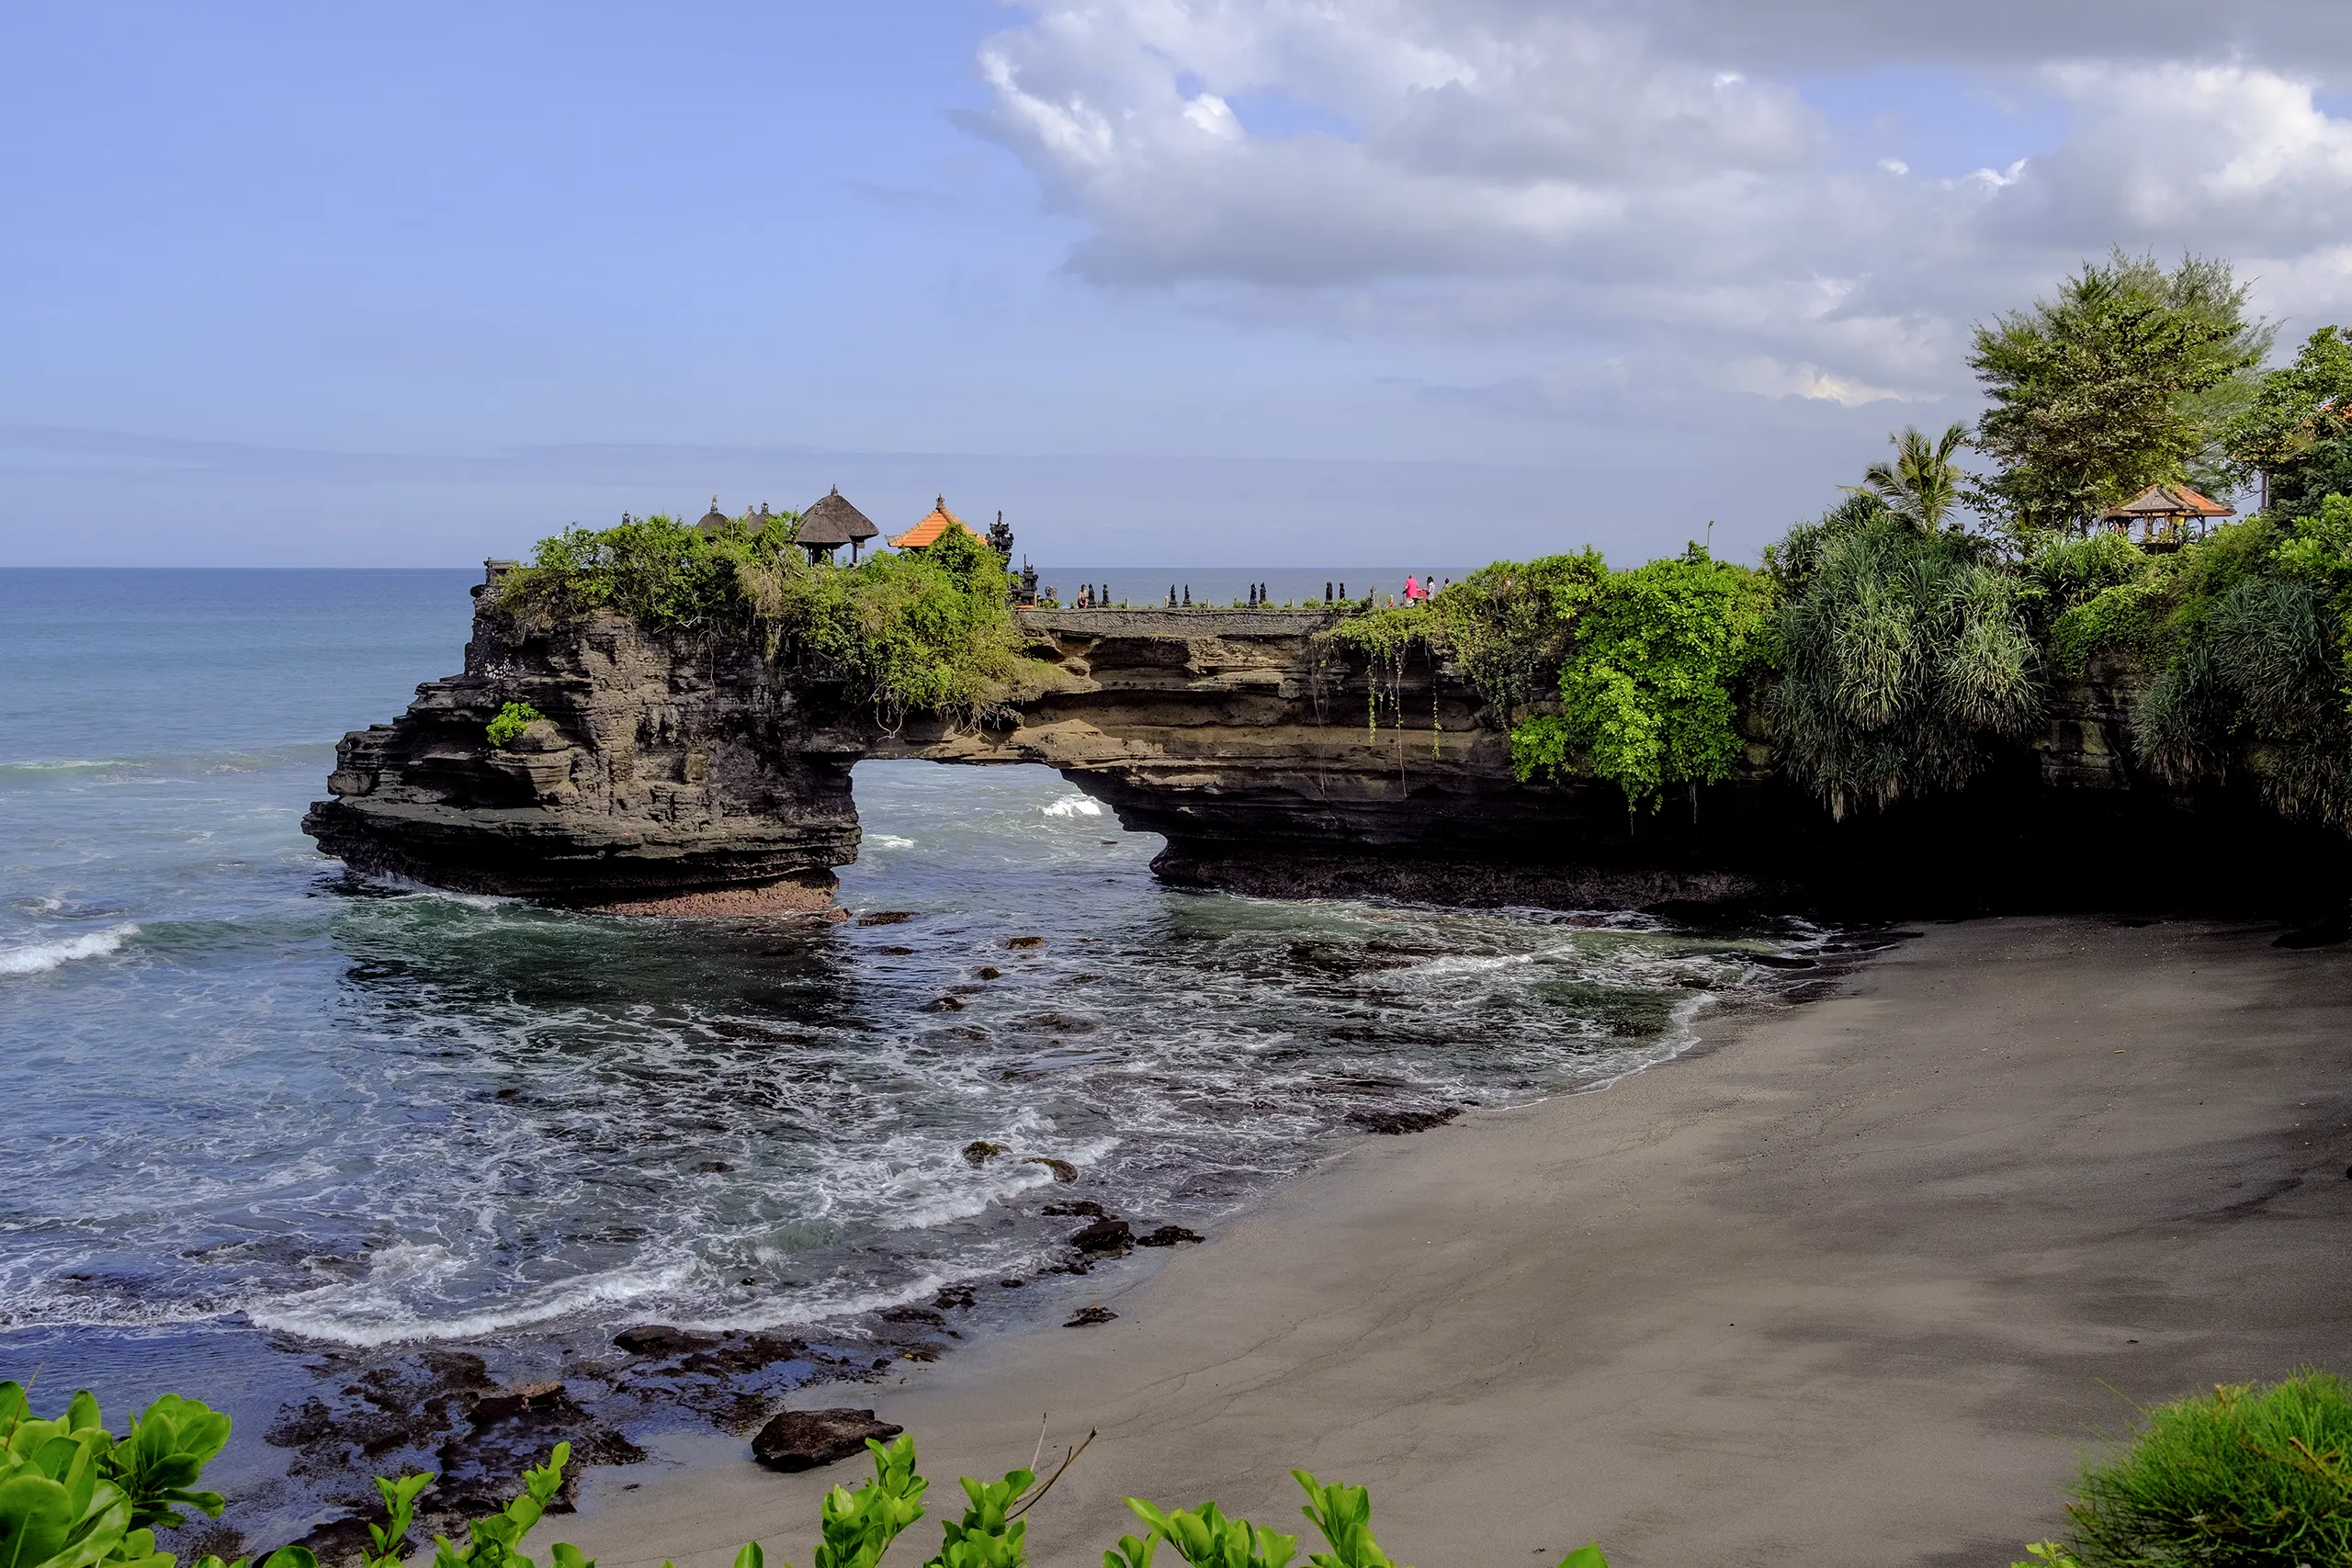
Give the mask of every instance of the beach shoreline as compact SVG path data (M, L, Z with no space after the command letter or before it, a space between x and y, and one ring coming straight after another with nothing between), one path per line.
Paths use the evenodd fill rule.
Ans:
M1473 1115L1411 1139L1366 1138L1143 1279L1104 1280L1107 1324L999 1335L888 1382L806 1390L793 1404L869 1406L916 1434L937 1514L954 1511L957 1473L994 1475L1029 1461L1045 1414L1055 1450L1099 1427L1102 1438L1031 1518L1030 1556L1043 1568L1091 1562L1131 1521L1122 1494L1190 1506L1208 1497L1283 1530L1299 1522L1291 1466L1371 1487L1382 1541L1400 1562L1544 1563L1598 1536L1617 1565L2005 1563L2062 1524L2063 1488L2079 1458L2143 1401L2352 1357L2352 1268L2338 1242L2352 1193L2352 970L2342 950L2279 950L2273 928L2048 918L1937 925L1801 1009L1702 1021L1701 1047L1608 1089ZM612 1568L722 1562L747 1538L790 1560L808 1547L823 1489L858 1477L855 1461L786 1477L738 1459L650 1476L639 1466L592 1477L579 1515L547 1529ZM899 1551L928 1552L935 1520L925 1519Z

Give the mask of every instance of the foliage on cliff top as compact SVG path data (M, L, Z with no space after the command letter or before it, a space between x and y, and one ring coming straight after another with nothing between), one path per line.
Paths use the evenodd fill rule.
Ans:
M1984 385L1991 406L1979 422L1974 445L1999 466L1997 473L1973 486L1973 504L2016 537L2081 529L2101 511L2155 483L2185 479L2211 488L2228 482L2222 433L2256 393L2249 371L2267 352L2272 331L2246 312L2247 292L2226 261L2186 255L2172 270L2119 250L2104 262L2087 263L2050 298L1977 327L1968 362Z
M1728 776L1746 749L1739 729L1738 699L1747 676L1769 652L1770 581L1751 570L1714 560L1695 544L1682 557L1659 559L1602 580L1581 612L1557 680L1561 713L1536 715L1512 729L1512 767L1521 779L1564 776L1580 764L1621 785L1629 804L1657 805L1667 788L1716 783Z
M1739 685L1761 655L1769 585L1758 572L1713 559L1695 545L1685 555L1613 572L1596 550L1489 565L1418 605L1376 610L1349 618L1323 635L1329 644L1366 656L1372 666L1369 720L1376 728L1384 698L1394 709L1408 652L1418 647L1430 660L1450 660L1512 738L1513 768L1521 779L1560 779L1586 773L1618 783L1631 804L1656 804L1668 786L1714 782L1727 775L1743 749L1736 727Z
M1793 527L1769 559L1783 594L1776 615L1780 670L1769 704L1781 767L1841 816L1860 804L1884 806L1923 790L1962 786L1984 765L1990 739L2020 737L2040 718L2042 700L2038 655L2025 615L2018 579L1995 565L1984 541L1949 532L1929 532L1866 496L1856 496L1815 524Z
M603 530L572 529L540 542L530 564L501 579L494 609L520 632L542 633L598 609L617 610L650 631L667 634L758 633L774 660L897 723L910 713L935 713L972 721L994 710L1018 676L1020 639L1012 616L1004 561L982 539L954 530L925 549L877 554L853 567L809 563L797 545L796 516L738 519L714 534L659 515Z

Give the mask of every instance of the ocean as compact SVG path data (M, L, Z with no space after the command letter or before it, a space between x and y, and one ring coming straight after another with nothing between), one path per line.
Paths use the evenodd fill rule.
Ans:
M791 1382L890 1362L908 1325L940 1344L1053 1320L1165 1252L1060 1275L1078 1204L1205 1234L1298 1171L1396 1118L1591 1088L1672 1057L1704 1009L1763 1001L1825 937L1804 927L1699 931L1634 915L1265 900L1162 887L1148 872L1158 846L1051 772L876 761L855 771L864 857L842 871L843 904L891 922L671 921L577 914L350 877L298 831L344 730L394 717L419 682L459 668L477 572L0 570L0 1375L37 1383L39 1405L91 1385L113 1419L167 1388L231 1409L239 1428L215 1473L239 1500L230 1520L258 1546L290 1538L354 1502L292 1413L353 1390L359 1371L442 1349L477 1358L492 1382L546 1378L657 1457L718 1424L735 1432ZM804 1344L724 1405L623 1386L605 1349L616 1328L647 1323ZM432 1437L412 1431L374 1462L430 1462ZM950 1330L934 1304L978 1288ZM1221 588L1278 574L1192 572Z

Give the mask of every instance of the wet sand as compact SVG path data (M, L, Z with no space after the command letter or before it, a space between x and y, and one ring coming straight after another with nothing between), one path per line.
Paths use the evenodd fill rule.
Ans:
M1716 1027L1701 1052L1607 1090L1471 1118L1411 1138L1368 1138L1146 1280L1097 1293L1115 1322L1001 1337L886 1385L811 1392L795 1404L872 1405L917 1435L933 1507L893 1552L906 1565L933 1554L960 1473L995 1474L1028 1460L1045 1412L1057 1441L1099 1426L1102 1438L1031 1517L1031 1557L1044 1568L1093 1563L1131 1521L1121 1493L1192 1506L1208 1497L1283 1530L1304 1529L1290 1466L1373 1487L1374 1527L1396 1559L1433 1568L1542 1568L1596 1536L1617 1568L2010 1563L2023 1542L2054 1532L2075 1462L2143 1401L2315 1362L2352 1370L2352 949L2278 950L2274 929L2015 919L1933 927L1804 1008ZM743 1539L805 1564L820 1492L863 1465L781 1477L741 1461L659 1477L610 1472L582 1515L547 1529L612 1567L723 1564Z

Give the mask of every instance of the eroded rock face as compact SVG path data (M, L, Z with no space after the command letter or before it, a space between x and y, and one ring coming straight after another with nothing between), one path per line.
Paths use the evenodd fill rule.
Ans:
M2128 750L2122 672L2102 670L2054 691L2045 734L1997 759L1976 787L1840 822L1776 777L1760 732L1734 778L1638 811L1610 783L1523 785L1510 774L1508 732L1450 667L1412 652L1402 672L1383 671L1380 723L1366 724L1374 675L1316 642L1321 611L1021 611L1034 676L1010 726L967 729L916 719L895 732L777 673L752 639L657 638L614 613L521 640L479 615L461 674L424 685L403 717L344 738L329 791L303 823L325 851L357 867L452 887L603 907L701 910L710 890L771 889L743 908L784 909L820 903L859 848L850 769L864 757L1046 764L1112 807L1124 826L1166 838L1153 869L1166 880L1278 896L1375 896L1590 908L1804 901L1857 894L1970 907L2167 897L2191 886L2239 886L2257 863L2269 881L2319 886L2346 866L2342 840L2284 826L2244 797L2190 802L2137 774ZM547 715L503 751L486 744L486 724L510 700ZM2161 879L2143 844L2167 835Z

